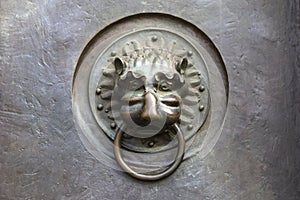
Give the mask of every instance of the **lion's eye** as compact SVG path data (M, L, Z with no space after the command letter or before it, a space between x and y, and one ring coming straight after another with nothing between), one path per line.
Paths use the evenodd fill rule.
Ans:
M171 85L166 82L164 82L159 85L159 90L162 91L170 91L171 89Z

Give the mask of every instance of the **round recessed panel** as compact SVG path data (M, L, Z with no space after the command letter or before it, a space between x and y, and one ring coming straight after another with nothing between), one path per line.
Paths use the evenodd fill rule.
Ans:
M158 126L143 126L136 124L134 120L130 123L124 119L124 110L142 113L146 93L153 92L156 102L155 106L158 112L167 113L163 116L171 115L175 105L179 116L177 122L184 135L187 152L201 152L203 148L211 149L220 133L215 130L221 130L226 111L228 88L226 69L217 50L205 34L188 22L168 15L158 14L142 14L123 19L107 27L96 35L85 48L79 60L74 77L73 88L73 101L74 113L81 139L87 148L95 157L111 166L114 165L112 143L118 130L125 126L121 146L125 148L124 152L129 162L133 162L137 167L151 164L153 167L170 164L177 145L176 132L168 126L168 117L162 118ZM139 99L140 103L125 105L121 103L128 97ZM125 75L118 71L116 60L122 64ZM144 80L137 88L137 80ZM177 99L176 104L169 99ZM162 76L168 81L164 83ZM138 157L140 161L132 161ZM123 79L128 79L125 85ZM189 156L195 153L185 153ZM173 87L168 89L168 84ZM149 129L151 133L146 133Z

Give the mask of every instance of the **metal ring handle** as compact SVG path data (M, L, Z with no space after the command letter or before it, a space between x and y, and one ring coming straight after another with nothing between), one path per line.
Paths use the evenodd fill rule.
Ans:
M116 161L117 161L121 168L132 176L138 179L142 180L151 181L158 180L167 176L168 176L173 173L180 164L183 158L185 149L185 142L182 131L181 131L180 127L176 124L173 125L177 133L178 143L178 147L177 154L175 159L168 169L160 173L156 174L151 174L151 175L139 173L134 171L130 166L126 164L121 154L120 149L120 145L123 132L120 128L116 134L114 142L114 153Z

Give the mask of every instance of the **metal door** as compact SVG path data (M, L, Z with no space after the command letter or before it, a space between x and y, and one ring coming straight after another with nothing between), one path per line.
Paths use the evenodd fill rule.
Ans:
M295 200L300 198L299 173L300 134L299 79L299 1L261 0L252 1L228 0L165 1L93 0L60 1L56 0L31 1L1 0L0 5L0 61L1 65L0 86L0 199L204 199L219 200L230 199ZM109 56L115 57L118 52L110 51L107 58L104 50L99 58L92 53L99 48L111 50L115 45L121 48L119 34L124 32L127 37L133 39L146 37L139 26L146 26L152 43L165 39L165 44L176 38L192 50L186 50L187 59L194 58L194 66L202 62L205 68L199 67L204 83L197 85L202 96L195 108L199 121L183 126L184 134L203 125L205 131L194 132L187 136L194 139L178 169L168 177L152 182L137 180L122 171L110 156L113 152L111 140L116 136L108 134L118 125L108 119L108 125L101 127L108 136L88 135L88 130L98 130L90 120L90 116L95 122L104 123L101 116L106 116L102 100L97 97L98 90L97 67L106 62ZM127 143L129 149L146 152L156 144L148 140L144 143ZM169 155L159 154L158 164L166 165L171 161ZM95 78L87 77L86 73L92 65L94 70ZM143 154L129 154L128 159L143 158ZM86 84L85 79L96 86L91 89ZM85 101L90 101L93 106L82 107ZM92 118L92 113L103 112ZM87 54L90 60L84 60Z

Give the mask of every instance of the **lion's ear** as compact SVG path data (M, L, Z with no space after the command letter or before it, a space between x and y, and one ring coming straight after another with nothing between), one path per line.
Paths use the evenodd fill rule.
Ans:
M125 62L121 59L122 58L116 57L114 61L115 70L118 75L121 75L123 72L125 68L125 64L126 66Z
M183 58L181 61L176 64L176 70L181 74L183 74L186 69L188 65L188 61L187 58Z

